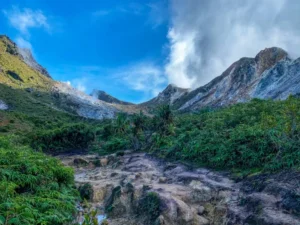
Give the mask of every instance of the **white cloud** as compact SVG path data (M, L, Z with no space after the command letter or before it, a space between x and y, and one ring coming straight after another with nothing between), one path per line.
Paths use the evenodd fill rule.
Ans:
M74 79L70 82L70 85L74 87L75 88L80 91L85 92L87 91L87 82L88 82L87 78L83 77L82 78Z
M267 47L277 46L286 49L292 57L299 56L300 48L300 32L299 28L300 14L300 0L219 0L209 1L187 0L183 1L177 0L170 0L171 6L171 24L168 35L170 51L168 62L165 69L169 82L179 86L195 88L205 84L221 73L234 62L243 57L253 57L261 50Z
M141 64L136 64L128 67L119 69L115 74L115 78L122 82L126 82L125 83L130 89L138 91L141 91L145 93L150 97L154 97L155 96L165 87L167 80L163 73L163 72L159 67L154 65L151 63L139 63Z
M67 80L69 81L62 81L62 83L64 83L68 85L68 86L72 86L71 81Z
M11 25L15 28L22 34L28 36L29 36L29 29L34 28L42 28L48 31L50 31L50 27L48 23L47 18L44 13L40 10L34 10L27 8L21 9L17 6L13 6L11 10L3 10L3 12L8 19Z

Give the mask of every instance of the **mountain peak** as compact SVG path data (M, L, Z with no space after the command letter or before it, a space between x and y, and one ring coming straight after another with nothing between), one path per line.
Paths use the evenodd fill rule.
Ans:
M169 84L162 92L160 92L158 96L152 99L147 102L141 104L141 105L149 107L154 107L158 105L165 104L172 104L178 99L189 92L189 89L183 88L181 88L173 84Z
M270 48L266 48L258 53L255 58L255 62L257 63L258 69L257 73L260 75L266 70L273 66L278 62L283 59L288 57L288 53L284 50L280 48L276 47L272 47Z
M92 96L97 99L100 100L101 100L108 103L124 105L133 105L133 103L129 103L129 102L122 101L108 94L104 91L100 90L96 90L94 89L91 94L91 96Z
M300 60L292 60L288 57L288 53L283 49L276 47L267 48L259 52L255 58L242 58L230 66L227 70L207 84L194 90L176 101L176 108L183 110L193 110L208 107L219 107L241 102L246 102L253 98L270 99L285 99L290 95L294 95L300 92L299 84L300 80Z

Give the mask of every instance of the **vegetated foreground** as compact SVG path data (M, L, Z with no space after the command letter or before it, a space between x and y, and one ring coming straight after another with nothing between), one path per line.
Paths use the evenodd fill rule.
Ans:
M37 104L40 110L30 110L30 106L23 109L17 108L11 111L0 111L1 121L1 135L5 144L1 144L1 179L0 222L4 224L63 224L74 219L76 196L73 185L72 172L68 169L63 168L58 161L22 146L29 146L35 150L42 151L52 154L58 154L78 150L85 152L92 151L96 154L102 155L111 154L123 149L131 149L135 151L145 151L170 160L177 160L220 170L229 170L240 179L250 174L254 177L251 191L263 191L267 184L267 180L273 176L275 180L280 180L280 176L266 174L286 171L299 170L300 162L300 99L292 97L284 101L268 101L255 99L248 103L242 103L221 109L210 109L188 114L175 115L168 106L163 106L156 110L153 117L148 117L142 114L132 115L121 114L114 120L105 120L101 121L87 120L62 112ZM279 186L284 189L285 197L275 196L279 199L264 199L267 201L279 201L277 207L290 212L292 216L299 219L300 197L299 189L293 189L293 185ZM299 174L295 177L295 182L299 180ZM285 198L290 201L282 202ZM48 99L47 95L41 97Z

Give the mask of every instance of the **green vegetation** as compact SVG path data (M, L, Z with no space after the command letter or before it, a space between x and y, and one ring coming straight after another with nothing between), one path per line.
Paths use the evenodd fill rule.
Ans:
M3 35L0 35L0 83L20 89L31 87L29 88L35 87L41 89L48 90L54 82L54 81L40 73L31 68L23 62L21 56L19 56L17 48L15 44L7 37Z
M145 218L145 224L154 224L156 220L159 216L161 212L160 205L161 205L161 201L160 198L157 193L152 192L148 192L139 202L137 208L137 214L142 217Z
M143 115L126 116L122 115L104 127L97 137L101 143L99 153L109 153L125 148L148 151L169 159L188 161L203 166L211 167L219 169L228 169L242 171L254 171L259 170L272 171L291 168L298 169L300 164L300 99L291 96L288 100L282 101L267 101L255 99L248 103L243 103L217 110L205 110L195 113L178 115L174 115L168 106L163 106L159 108L154 117L150 118Z
M73 173L72 169L65 167L56 159L47 156L41 153L35 152L27 147L19 147L16 143L12 144L8 137L0 137L0 224L26 225L45 224L58 225L72 222L73 218L72 216L75 211L75 201L77 197L77 193L74 188Z
M76 124L69 126L64 127L51 130L42 131L34 136L32 145L34 149L40 149L45 152L54 153L79 150L84 150L88 149L89 145L94 139L94 132L90 128L90 127L86 125L81 123L82 124Z
M0 36L0 99L9 106L9 110L0 112L0 224L48 224L55 225L72 223L75 213L75 202L81 193L82 199L89 199L92 195L92 189L88 184L79 188L79 193L74 189L73 176L72 170L63 167L58 160L45 155L41 152L55 154L78 150L83 151L92 151L101 155L115 153L121 156L127 148L137 151L146 151L171 160L178 160L218 169L226 169L243 173L266 171L276 171L284 169L300 169L300 99L292 97L285 101L265 101L255 99L248 103L242 103L221 109L208 109L193 113L175 114L169 106L161 106L154 112L152 118L141 113L134 115L119 114L116 119L99 121L85 119L78 116L69 107L65 107L61 100L64 96L54 96L49 90L53 81L28 67L20 58L14 45L7 37ZM159 197L152 193L148 193L139 204L139 208L149 216L146 220L154 222L159 214ZM120 196L120 187L116 187L111 198L106 206L106 212L111 213L114 209L114 203ZM86 224L94 224L95 215L92 211L86 218ZM100 166L98 160L95 165Z
M81 199L84 200L92 200L93 196L93 190L91 184L87 183L79 187L79 191Z

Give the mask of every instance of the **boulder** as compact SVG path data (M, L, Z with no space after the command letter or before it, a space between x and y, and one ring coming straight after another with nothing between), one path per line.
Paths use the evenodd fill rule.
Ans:
M88 165L90 163L84 159L80 158L75 158L73 161L74 166L79 167L84 167Z
M101 166L105 167L106 166L108 165L108 159L107 158L103 158L99 160L101 161L100 162Z

